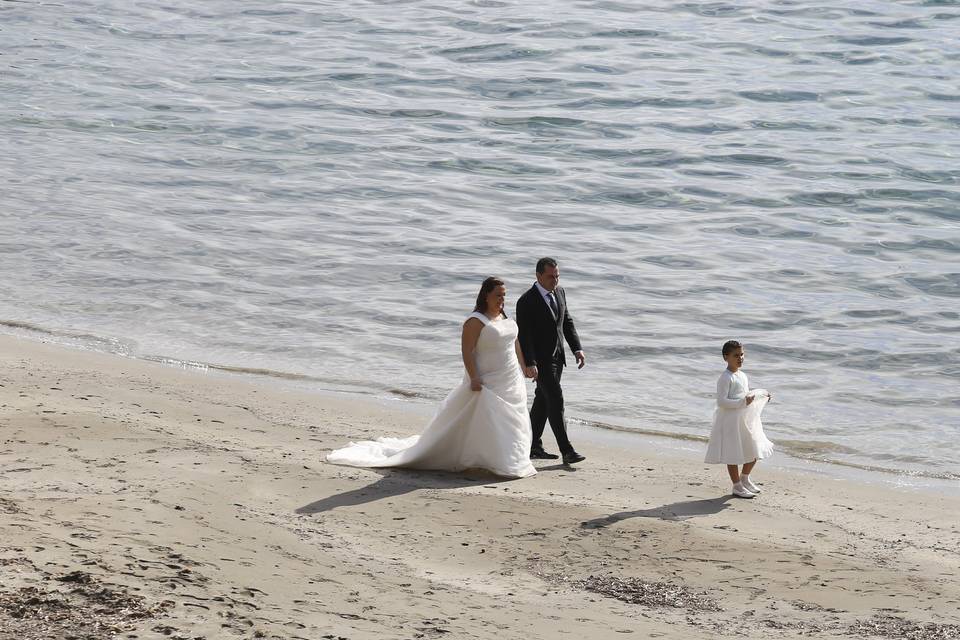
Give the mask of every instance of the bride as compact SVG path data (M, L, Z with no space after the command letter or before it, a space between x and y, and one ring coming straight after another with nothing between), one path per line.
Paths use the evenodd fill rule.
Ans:
M537 473L529 458L532 438L523 373L525 363L517 341L518 327L504 312L506 289L502 280L489 276L482 284L474 311L462 325L461 349L465 373L463 380L443 401L434 417L421 435L404 438L381 437L375 441L351 442L348 446L331 452L326 458L329 463L363 467L401 467L419 469L456 471L472 468L482 468L504 477L526 477Z

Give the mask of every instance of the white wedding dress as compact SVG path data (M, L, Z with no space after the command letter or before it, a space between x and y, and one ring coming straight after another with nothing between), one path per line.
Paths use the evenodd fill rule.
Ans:
M519 478L534 475L536 471L529 459L532 437L527 404L526 385L513 347L519 330L513 319L501 318L493 322L482 313L474 313L470 315L484 322L475 350L477 372L482 381L482 391L471 391L469 377L465 374L463 381L443 401L434 417L421 435L404 438L383 437L373 441L351 442L348 446L331 452L326 459L329 463L361 467L401 467L417 469L456 471L475 468L488 470L500 476Z

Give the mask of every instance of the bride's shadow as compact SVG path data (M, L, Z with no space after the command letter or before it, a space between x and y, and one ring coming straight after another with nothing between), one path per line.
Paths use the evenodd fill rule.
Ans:
M450 489L497 484L512 480L479 471L455 473L413 470L398 468L371 469L382 476L379 479L364 487L329 496L296 509L297 514L308 515L325 512L338 507L356 506L401 495L422 489Z
M730 506L728 502L733 498L729 494L718 498L695 500L672 503L656 508L621 512L587 521L581 522L581 528L590 529L600 529L627 519L639 517L656 518L671 521L679 521L701 516L713 515L722 511Z

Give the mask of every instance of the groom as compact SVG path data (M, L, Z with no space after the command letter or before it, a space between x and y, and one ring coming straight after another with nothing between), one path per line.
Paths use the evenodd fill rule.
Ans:
M573 320L568 312L564 290L559 285L559 269L556 260L545 256L536 263L537 282L518 299L516 311L516 321L519 327L519 341L526 365L525 374L537 382L534 401L530 413L533 435L530 459L557 459L557 455L545 452L542 443L542 435L548 418L565 464L571 464L582 461L586 458L575 451L567 436L564 414L564 403L560 380L566 362L563 345L564 337L574 353L579 369L585 365L585 358Z

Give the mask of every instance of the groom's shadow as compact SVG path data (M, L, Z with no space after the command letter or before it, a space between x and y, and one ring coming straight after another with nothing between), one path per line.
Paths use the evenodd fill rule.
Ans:
M296 509L297 514L308 515L325 512L338 507L356 506L394 497L422 489L449 489L490 485L511 481L509 479L478 471L455 473L432 471L423 471L397 468L371 469L382 476L379 479L364 487L329 496Z
M580 523L583 529L601 529L627 519L639 517L656 518L671 521L679 521L702 516L714 515L728 508L732 496L726 495L718 498L695 500L672 503L656 508L620 512Z

